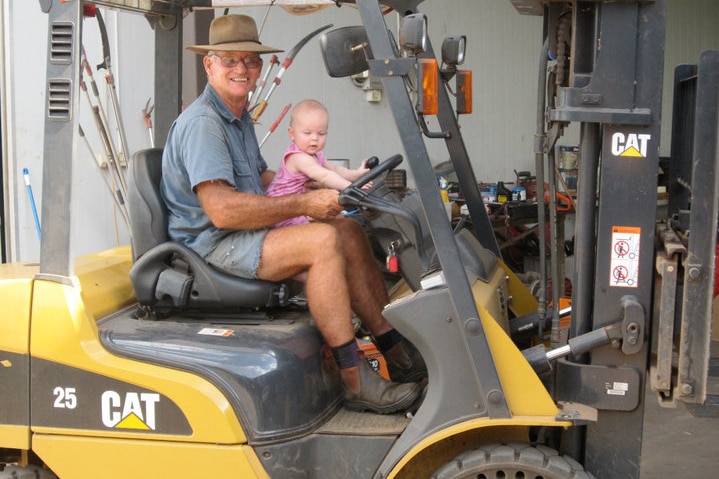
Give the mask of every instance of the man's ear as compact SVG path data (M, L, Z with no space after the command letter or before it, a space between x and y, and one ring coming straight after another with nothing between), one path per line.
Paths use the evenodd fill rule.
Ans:
M203 58L203 65L205 70L208 75L213 64L213 60L210 56L206 55Z

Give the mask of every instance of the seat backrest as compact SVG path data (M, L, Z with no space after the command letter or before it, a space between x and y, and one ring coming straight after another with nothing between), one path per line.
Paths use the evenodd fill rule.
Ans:
M138 151L133 157L129 171L128 205L132 235L133 265L130 271L130 277L139 303L143 309L157 314L205 312L234 314L238 311L287 305L288 289L285 284L237 277L214 268L207 263L193 250L179 243L170 241L167 233L168 213L160 192L162 172L162 150L157 148Z
M136 260L150 249L168 240L167 231L167 210L160 194L160 187L162 171L162 148L151 148L138 151L134 154L128 170L129 174L128 206L132 239L133 260Z

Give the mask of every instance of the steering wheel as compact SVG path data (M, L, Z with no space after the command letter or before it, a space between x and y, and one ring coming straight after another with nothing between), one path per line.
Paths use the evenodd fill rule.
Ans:
M417 249L423 264L430 264L425 255L425 249L423 245L422 227L417 214L410 209L402 205L400 201L379 195L372 194L375 188L368 190L362 189L363 186L377 178L384 173L388 172L397 167L404 160L400 153L392 156L373 168L369 165L374 158L369 159L366 165L372 169L356 180L339 193L339 203L347 209L359 207L367 208L402 218L410 223L416 234Z
M374 157L369 159L367 165L372 169L357 179L340 192L339 199L340 204L344 206L357 206L363 198L369 194L361 188L384 173L396 168L403 160L402 155L396 154L374 167L369 165L377 159Z

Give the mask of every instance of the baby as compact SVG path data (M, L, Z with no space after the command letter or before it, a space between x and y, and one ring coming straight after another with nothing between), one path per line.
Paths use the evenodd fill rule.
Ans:
M305 189L305 183L310 180L318 182L322 187L343 190L354 181L369 171L364 160L359 168L353 170L328 162L322 150L326 144L329 116L327 109L319 102L312 100L303 100L294 107L291 114L288 132L292 142L285 152L280 166L266 193L269 196L281 196L302 193ZM282 221L276 227L310 223L306 215Z

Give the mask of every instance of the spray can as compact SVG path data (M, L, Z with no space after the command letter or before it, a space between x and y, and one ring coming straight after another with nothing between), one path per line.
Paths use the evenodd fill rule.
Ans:
M447 180L443 177L440 177L438 181L439 181L440 194L443 202L445 203L449 203L450 202L448 189L448 184Z
M505 203L512 198L512 193L501 181L497 183L497 201L501 203Z

